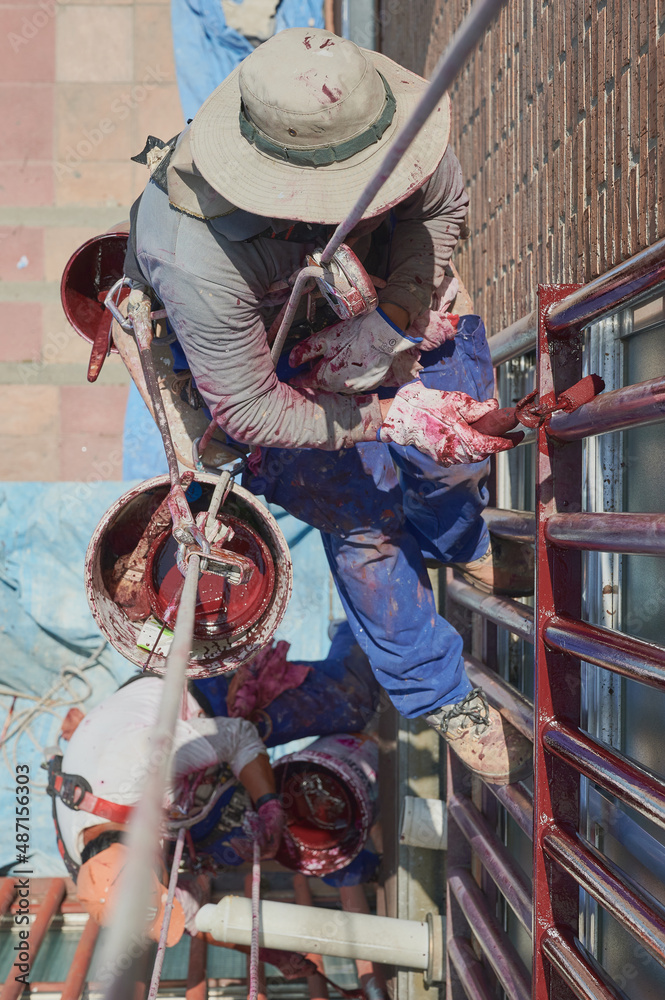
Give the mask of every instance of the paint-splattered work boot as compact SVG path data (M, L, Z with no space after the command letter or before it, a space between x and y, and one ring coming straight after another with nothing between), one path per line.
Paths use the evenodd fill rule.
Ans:
M471 562L453 564L453 568L462 575L463 579L485 593L516 597L532 595L534 591L534 553L532 547L523 543L494 537L490 542L490 546L484 556Z
M495 709L488 705L486 696L481 688L475 688L462 700L455 704L440 707L437 711L425 717L425 721L447 741L463 763L471 770L487 781L497 784L508 784L527 777L532 771L532 744L518 730L507 722Z

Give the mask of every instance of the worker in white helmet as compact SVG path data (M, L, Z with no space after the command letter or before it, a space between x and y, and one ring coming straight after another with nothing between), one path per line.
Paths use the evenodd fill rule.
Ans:
M427 86L424 80L379 54L322 30L294 28L280 33L258 47L211 95L188 127L168 144L151 139L141 158L151 166L152 177L134 210L126 272L135 282L151 288L163 304L178 343L173 356L191 372L198 399L232 440L254 449L246 485L321 530L331 569L350 623L380 682L404 717L422 716L448 740L467 765L494 781L511 781L530 769L531 745L492 709L481 689L473 689L464 671L461 636L437 613L423 557L455 565L480 587L515 595L530 590L529 568L493 549L480 513L487 502L488 455L513 447L511 439L480 434L471 424L495 409L493 374L483 323L478 316L450 314L457 283L448 265L467 215L468 200L459 163L449 146L450 101L444 97L347 240L380 290L378 309L340 323L321 299L315 314L297 316L280 363L273 365L266 333L308 253L323 245L351 209Z

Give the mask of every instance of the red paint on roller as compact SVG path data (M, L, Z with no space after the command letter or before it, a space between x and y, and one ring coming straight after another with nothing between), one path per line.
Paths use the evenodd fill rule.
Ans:
M605 384L604 380L596 374L590 374L580 380L568 389L559 394L557 398L557 406L567 412L571 412L578 408L582 405L589 402L597 395L604 390Z
M502 436L511 431L518 425L518 421L515 407L509 407L493 411L471 424L474 430L486 435L495 436Z

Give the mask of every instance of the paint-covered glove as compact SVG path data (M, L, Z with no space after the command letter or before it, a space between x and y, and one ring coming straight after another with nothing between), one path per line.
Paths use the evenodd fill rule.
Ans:
M379 439L383 442L393 442L399 445L412 445L442 466L478 462L499 451L509 450L515 444L510 438L486 436L469 425L499 407L496 398L481 403L464 393L455 391L447 392L427 388L418 380L402 387L398 392L379 431Z
M395 357L389 370L381 383L382 387L400 387L417 378L423 367L420 363L421 353L434 350L455 337L460 316L444 311L427 310L418 317L408 329L408 335L415 341L412 350L402 352Z
M284 831L285 821L285 815L279 799L271 799L262 804L257 811L247 811L243 820L243 828L247 839L235 838L230 841L231 845L238 855L246 860L253 860L253 842L258 841L260 849L260 858L265 859L273 858L277 852L281 843Z
M403 352L416 350L416 357L421 338L414 338L403 332L389 320L379 307L371 313L340 322L304 340L292 349L288 360L292 367L320 358L311 371L291 379L291 385L347 394L364 393L382 384L396 357Z

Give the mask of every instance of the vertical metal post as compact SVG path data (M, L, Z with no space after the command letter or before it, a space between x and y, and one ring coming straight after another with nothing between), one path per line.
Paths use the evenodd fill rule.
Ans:
M89 917L75 951L67 976L63 985L61 1000L79 1000L83 991L95 948L100 928L99 924L91 917Z
M190 944L187 979L186 984L186 1000L207 1000L208 996L207 973L207 942L197 937L191 937Z
M328 1000L329 995L327 985L323 976L325 972L323 958L319 954L310 953L306 957L316 965L318 972L308 977L307 983L310 1000ZM298 873L293 875L294 899L299 905L312 906L313 902L308 880L305 875Z
M580 512L582 496L582 442L559 445L549 438L544 425L537 432L536 531L536 586L535 651L536 656L534 821L533 1000L572 1000L574 993L552 969L543 952L543 939L548 929L556 925L577 934L579 889L575 881L544 856L541 840L545 828L553 819L568 830L577 831L579 822L579 775L566 764L545 751L542 738L544 727L555 717L577 728L580 721L580 663L574 656L548 649L543 640L543 630L557 611L579 619L581 611L581 552L548 548L545 536L546 521L552 514ZM545 316L550 305L564 298L579 286L539 286L539 323L537 353L538 383L541 405L550 405L558 394L582 376L581 335L563 330L564 335L547 335Z

